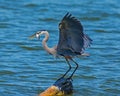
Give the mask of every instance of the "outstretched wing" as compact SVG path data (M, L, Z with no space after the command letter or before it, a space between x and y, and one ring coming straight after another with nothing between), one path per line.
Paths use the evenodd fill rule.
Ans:
M84 49L88 47L90 44L92 40L85 34L83 32L83 28L80 22L81 21L79 21L74 17L70 14L68 12L63 18L59 25L59 32L60 30L59 37L59 41L57 47L57 54L59 55L66 56L81 55L83 53Z

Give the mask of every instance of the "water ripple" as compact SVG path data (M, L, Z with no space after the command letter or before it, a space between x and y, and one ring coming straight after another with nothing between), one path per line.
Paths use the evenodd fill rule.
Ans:
M99 17L84 17L79 19L82 19L80 20L92 21L98 21L102 19Z
M52 46L58 43L59 33L58 24L64 15L68 12L72 13L76 18L80 19L86 33L90 35L93 40L92 46L85 51L91 55L89 57L85 57L75 58L73 59L80 65L73 78L74 92L72 96L119 96L120 92L120 63L119 65L120 59L120 43L119 41L120 37L119 33L120 27L119 28L120 23L119 16L120 18L119 4L120 0L104 0L104 2L99 1L95 1L89 0L78 2L78 0L74 0L71 2L66 2L63 0L50 0L46 2L43 0L21 0L21 2L14 0L14 4L12 0L1 0L0 7L0 16L1 20L0 25L0 81L0 90L1 96L35 96L47 88L56 81L59 77L63 75L68 68L68 66L64 58L59 58L55 59L52 55L50 55L44 50L42 46L41 41L45 36L41 37L40 41L36 40L37 39L32 40L28 40L28 37L35 32L42 29L47 29L50 33L50 38L48 42L48 46ZM75 65L74 63L70 62L72 65L72 69L68 76L69 76L74 69Z
M40 5L33 3L28 3L30 4L26 4L23 6L31 8L38 7Z
M42 18L44 19L40 18L38 19L41 21L48 22L52 21L53 22L59 21L57 19L53 18Z
M39 47L30 47L23 45L22 45L19 47L25 50L41 50L41 48Z
M4 23L0 23L0 28L8 28L9 27L9 23L2 22Z

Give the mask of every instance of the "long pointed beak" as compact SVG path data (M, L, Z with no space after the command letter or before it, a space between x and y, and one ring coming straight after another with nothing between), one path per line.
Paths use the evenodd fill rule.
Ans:
M36 34L32 34L34 35L29 36L29 39L31 39L35 38Z

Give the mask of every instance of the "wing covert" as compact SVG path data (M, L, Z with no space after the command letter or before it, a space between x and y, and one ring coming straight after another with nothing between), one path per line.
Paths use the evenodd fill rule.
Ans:
M92 40L85 34L83 32L83 27L81 23L76 18L71 15L72 14L67 13L63 18L60 23L59 26L59 40L57 48L57 54L65 56L68 55L72 55L70 56L77 55L81 55L83 53L84 49L88 47L90 44Z

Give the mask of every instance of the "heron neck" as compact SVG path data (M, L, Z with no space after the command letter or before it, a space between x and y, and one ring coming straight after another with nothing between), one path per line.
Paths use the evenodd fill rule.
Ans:
M46 31L41 34L45 34L45 38L43 39L42 44L45 50L49 53L50 53L50 49L47 45L47 42L49 38L49 33Z

